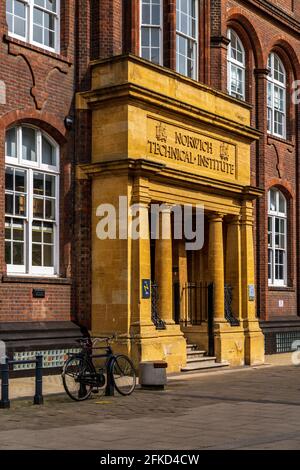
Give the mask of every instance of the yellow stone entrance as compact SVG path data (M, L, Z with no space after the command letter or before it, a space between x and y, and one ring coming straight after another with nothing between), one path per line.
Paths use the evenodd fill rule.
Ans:
M186 364L186 339L208 350L207 320L198 325L183 322L187 314L184 300L184 290L189 282L213 286L213 321L214 347L218 362L229 361L231 365L258 364L264 361L263 336L255 315L253 233L253 201L261 192L250 186L250 144L259 137L250 126L250 110L248 106L221 93L160 67L133 56L121 56L113 59L93 63L92 90L77 96L77 108L89 110L92 114L92 150L91 163L78 168L78 178L89 178L92 186L92 331L95 335L118 333L120 339L118 348L131 355L136 364L144 360L167 360L169 372L178 371ZM205 214L205 234L203 249L187 253L184 240L174 240L173 206L202 206ZM116 209L116 237L99 238L99 220L104 214L99 209L104 203ZM150 238L150 208L153 203L164 204L160 222L172 236L155 240L154 245ZM165 328L160 330L153 324L151 299L144 295L144 282L152 279L157 283L159 292L157 307ZM140 216L143 236L136 239L131 236L131 230L124 229L124 222L130 225L133 219L131 213L133 203ZM229 286L232 293L231 310L238 324L234 327L225 316L225 286ZM174 316L174 280L178 287L180 318ZM120 204L127 209L126 221L120 219Z

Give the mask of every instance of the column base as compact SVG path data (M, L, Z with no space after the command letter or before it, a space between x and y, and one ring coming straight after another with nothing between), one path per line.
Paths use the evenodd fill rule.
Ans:
M253 321L245 322L245 365L259 365L263 364L265 360L265 356L264 352L265 348L264 343L264 336L260 328L258 321Z
M233 327L226 323L220 323L215 325L214 339L215 341L215 355L217 359L217 362L228 362L232 366L255 365L259 365L264 363L264 337L257 321L252 322L245 322L239 326Z
M245 365L245 336L243 327L239 326L232 326L226 323L215 324L214 338L215 354L217 362L224 363L229 363L230 366L241 366Z
M156 330L155 327L151 328L141 328L141 333L133 338L131 344L131 357L137 369L140 361L148 361L161 360L168 363L167 373L178 372L186 365L187 352L186 347L186 341L178 325L167 325L166 330Z

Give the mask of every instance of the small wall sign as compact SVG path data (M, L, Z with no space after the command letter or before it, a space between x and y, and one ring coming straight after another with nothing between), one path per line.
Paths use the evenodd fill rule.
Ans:
M145 299L150 299L151 293L151 284L150 279L143 279L142 282L142 298Z
M37 298L42 299L40 298L45 298L45 290L41 289L33 289L32 294L33 292L33 298Z
M250 301L254 301L255 299L255 286L253 285L248 285L248 300Z

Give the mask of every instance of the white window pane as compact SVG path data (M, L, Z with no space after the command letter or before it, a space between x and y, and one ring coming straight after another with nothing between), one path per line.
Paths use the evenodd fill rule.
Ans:
M142 47L149 46L150 46L150 28L142 27L141 32L141 41Z
M8 157L16 158L16 144L17 140L16 133L16 128L12 128L12 129L7 130L6 135L5 152Z
M13 13L13 0L6 0L6 12Z
M284 213L286 213L286 200L282 193L280 191L279 194L279 212Z
M143 5L142 10L142 24L146 24L147 25L151 24L150 21L150 5Z
M34 129L23 127L22 130L22 158L29 161L36 162L37 161L36 144L36 133Z
M43 13L40 9L34 8L33 11L33 18L34 24L38 25L43 26Z
M50 10L51 11L56 12L57 4L56 0L46 0L46 4L45 5L46 9Z
M44 195L44 177L43 173L40 173L34 172L33 179L33 191L35 195Z
M142 59L143 58L147 60L150 60L150 48L146 47L142 47L142 52L141 50L142 55Z
M53 267L53 246L49 245L44 245L44 257L43 261L44 261L43 265L46 267Z
M42 245L36 244L32 244L32 265L35 266L42 266Z
M34 25L33 28L33 40L38 43L43 44L43 28L39 26Z
M54 32L47 29L45 29L44 32L44 45L51 48L54 48L55 45L54 40L55 42L55 37Z
M15 0L14 5L14 15L15 15L21 18L25 19L26 15L26 8L24 3L18 0Z
M44 137L42 137L42 163L47 165L54 166L56 165L55 156L55 152L53 147L49 141Z
M40 222L33 222L32 227L32 241L35 243L42 243L42 223Z
M160 5L158 4L152 6L152 25L160 25Z
M270 206L269 206L271 211L275 211L276 209L276 192L274 190L270 190Z
M13 32L17 35L24 37L25 37L26 33L26 24L25 20L22 19L17 17L14 17L14 27Z
M44 199L35 197L33 199L33 215L35 218L42 219L44 218Z
M6 168L5 175L5 189L9 191L13 191L14 189L14 173L12 168Z
M34 0L34 4L38 6L40 6L44 8L45 6L45 0Z

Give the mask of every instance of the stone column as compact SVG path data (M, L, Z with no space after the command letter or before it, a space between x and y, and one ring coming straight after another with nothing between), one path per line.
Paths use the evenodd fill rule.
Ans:
M232 287L232 312L236 318L241 319L242 310L241 303L241 246L240 223L241 218L239 215L233 217L229 222L227 226L226 260L225 279L225 283Z
M131 285L132 295L134 302L132 306L132 316L131 320L133 326L138 326L138 330L142 327L152 325L151 316L151 300L143 298L142 291L142 280L145 279L151 280L150 245L149 218L149 204L145 202L140 202L136 205L139 207L140 227L140 236L136 239L132 239L132 281Z
M158 285L158 290L159 298L158 305L160 318L167 324L174 324L173 315L173 290L172 267L172 242L171 219L171 207L165 205L160 211L159 216L159 237L156 241L155 252L155 279Z
M252 201L246 201L243 202L242 210L241 233L241 259L242 277L243 281L242 286L242 311L243 323L245 334L245 363L249 365L260 364L264 362L264 339L256 314L256 305L255 298L251 298L250 295L249 287L255 285L254 264L253 229L253 208Z
M223 239L223 215L218 213L209 215L209 258L210 278L214 285L214 321L219 323L225 321L224 310L224 262Z
M178 240L178 258L179 280L180 303L180 321L187 321L186 314L186 298L185 287L188 281L187 262L187 255L185 245L185 239L180 239L182 240Z

